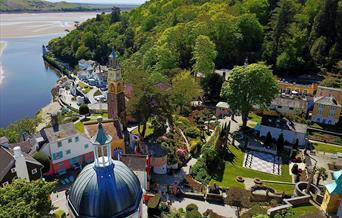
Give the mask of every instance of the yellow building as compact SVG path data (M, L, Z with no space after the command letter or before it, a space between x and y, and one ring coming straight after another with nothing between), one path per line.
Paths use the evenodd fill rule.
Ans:
M336 213L338 212L342 197L342 170L333 173L332 178L333 176L333 182L330 184L326 185L325 184L326 190L323 201L321 205L322 210L327 213ZM339 213L341 212L340 210Z
M107 134L111 136L112 138L112 142L111 146L112 152L112 158L117 159L119 154L120 155L125 154L125 147L124 138L123 134L121 130L122 128L120 122L117 120L110 119L102 121L102 124ZM93 121L95 122L90 122L84 123L84 131L86 135L90 138L91 138L95 135L97 131L98 125L97 121Z
M311 120L315 122L332 125L334 125L338 123L341 111L341 105L339 104L338 103L334 97L329 97L324 96L320 97L316 97L314 100L314 107L312 113Z
M342 105L342 89L327 87L322 86L318 86L317 90L316 97L325 96L334 97L340 105L341 103Z
M292 92L296 92L301 95L309 95L314 96L316 93L318 85L316 83L308 84L309 85L293 83L279 80L278 83L279 88L281 91L281 93L286 93L291 94Z

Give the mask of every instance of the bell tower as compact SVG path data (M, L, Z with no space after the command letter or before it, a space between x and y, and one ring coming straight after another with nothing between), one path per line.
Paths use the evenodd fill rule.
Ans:
M119 120L123 126L126 126L126 111L125 104L124 85L121 73L121 68L118 62L115 51L113 48L111 55L109 56L109 60L108 64L109 68L107 81L108 85L107 103L108 107L108 118L111 119L119 119Z

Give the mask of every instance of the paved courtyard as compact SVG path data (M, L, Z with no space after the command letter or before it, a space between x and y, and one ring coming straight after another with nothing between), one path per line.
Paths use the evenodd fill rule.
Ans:
M281 157L274 155L260 152L252 151L248 151L247 153L246 151L244 158L243 167L248 168L259 171L276 175L281 175Z
M186 206L192 203L196 204L198 206L199 210L200 213L204 213L207 209L211 209L212 210L219 215L228 218L236 218L236 208L228 205L218 204L210 203L206 201L203 201L185 198L181 199L176 199L172 198L170 199L172 202L172 207L173 207L177 209L183 208L184 210Z

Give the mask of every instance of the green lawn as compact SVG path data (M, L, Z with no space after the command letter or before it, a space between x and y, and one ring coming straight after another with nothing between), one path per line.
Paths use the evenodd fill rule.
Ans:
M255 128L257 124L255 123L250 123L249 122L248 127L253 128Z
M153 130L154 131L151 124L149 123L148 122L145 134L145 137L147 137L153 134ZM133 130L132 133L136 135L139 135L138 128L137 128ZM141 129L142 131L142 126L140 127Z
M244 155L242 151L238 149L233 146L229 146L230 150L234 154L235 158L231 161L226 161L225 166L224 174L221 181L211 180L211 184L215 183L218 185L228 187L239 187L244 188L244 184L236 181L236 177L239 176L250 178L259 178L263 180L283 181L287 182L291 182L291 177L288 172L289 172L289 167L286 163L282 165L282 175L278 176L249 169L245 168L242 166ZM270 186L275 188L279 192L283 191L287 192L291 191L289 185L275 184Z
M255 123L260 123L262 118L262 117L257 115L253 113L250 113L248 116L249 120L252 121L257 122Z
M82 89L84 89L84 93L86 94L93 88L91 87L90 87L86 84L82 82L79 82L79 87Z
M104 118L108 118L108 113L106 112L104 113L98 113L92 114L92 117L96 117L101 116Z
M304 215L313 214L319 212L319 211L315 206L311 205L305 205L303 206L293 207L292 210L293 208L294 215L290 217L293 218L297 218Z
M78 122L74 124L74 127L81 133L85 132L84 131L84 126L82 122Z
M315 148L315 150L329 153L340 153L338 152L342 153L342 146L326 144L324 143L315 143L317 142L313 143L313 144Z
M287 194L292 195L294 190L295 186L290 184L283 184L267 183L263 183L264 185L272 188L278 192L285 192Z
M340 116L340 121L334 125L331 125L319 123L313 122L311 125L310 123L310 127L314 128L321 129L329 131L342 133L342 119Z

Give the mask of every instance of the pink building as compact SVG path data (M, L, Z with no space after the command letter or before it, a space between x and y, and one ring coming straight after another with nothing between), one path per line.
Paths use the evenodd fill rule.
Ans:
M47 174L64 174L67 170L71 168L76 169L81 169L85 164L93 162L94 158L93 149L91 144L88 138L78 132L74 127L74 123L68 123L60 125L56 124L52 127L41 130L41 136L45 139L46 143L42 146L41 151L45 153L50 157L51 163L50 170Z

